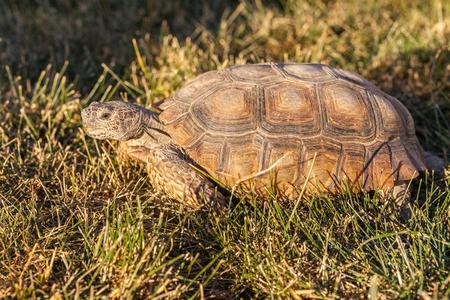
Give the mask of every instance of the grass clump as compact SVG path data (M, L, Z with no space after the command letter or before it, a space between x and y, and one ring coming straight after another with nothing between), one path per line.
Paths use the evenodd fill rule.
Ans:
M80 127L80 109L91 100L107 101L116 95L148 106L170 95L189 79L203 72L239 63L269 61L323 62L361 73L404 103L413 114L419 139L424 147L448 159L450 129L449 68L450 4L446 1L413 2L369 1L365 6L356 1L283 1L199 1L192 7L183 1L165 3L130 1L126 8L116 1L99 1L100 5L66 2L56 5L45 2L28 6L7 1L0 6L0 31L1 63L5 65L0 86L0 297L25 298L231 298L408 298L441 299L450 297L450 205L449 178L440 179L429 176L415 182L415 198L410 221L402 221L397 210L377 195L344 193L340 195L305 197L298 203L283 203L271 198L261 201L243 201L224 212L197 212L187 211L150 186L143 166L121 161L115 154L115 144L88 139ZM36 43L36 32L47 43ZM23 20L14 28L12 21Z

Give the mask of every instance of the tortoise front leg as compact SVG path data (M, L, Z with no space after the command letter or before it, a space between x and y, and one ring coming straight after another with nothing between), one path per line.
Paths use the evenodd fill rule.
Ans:
M151 148L139 145L134 145L123 141L119 147L119 152L124 153L134 159L146 163L149 174L149 178L152 185L165 192L171 197L192 208L196 209L205 205L214 206L222 205L226 204L226 198L218 191L216 186L207 178L194 169L190 161L176 146L170 145L165 145L158 147Z

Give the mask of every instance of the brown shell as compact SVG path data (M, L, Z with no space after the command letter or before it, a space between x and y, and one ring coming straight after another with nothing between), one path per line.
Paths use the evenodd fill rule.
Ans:
M392 187L397 181L408 180L417 176L418 172L425 169L421 147L416 137L412 117L405 107L396 99L386 94L360 76L346 71L319 64L258 64L237 66L220 71L207 72L189 82L163 104L160 118L175 141L199 164L216 177L231 187L239 183L252 182L252 186L260 189L273 183L283 194L295 196L306 180L314 186L334 190L344 183L355 189L369 190Z

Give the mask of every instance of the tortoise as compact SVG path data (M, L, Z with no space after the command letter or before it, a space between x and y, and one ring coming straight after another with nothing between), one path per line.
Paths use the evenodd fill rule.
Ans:
M415 134L414 122L411 115L403 104L357 74L323 64L265 63L233 66L223 70L207 72L188 82L174 94L157 105L158 111L149 110L135 104L119 101L102 103L94 102L82 111L82 121L87 134L94 138L120 141L119 149L133 158L147 163L152 184L164 190L173 198L193 207L198 207L206 203L224 203L225 197L217 188L216 179L229 189L251 191L260 196L275 194L283 199L296 199L304 192L338 192L348 187L353 191L366 191L379 190L403 205L408 201L407 187L409 182L427 168L425 158L436 165L436 157L425 154Z

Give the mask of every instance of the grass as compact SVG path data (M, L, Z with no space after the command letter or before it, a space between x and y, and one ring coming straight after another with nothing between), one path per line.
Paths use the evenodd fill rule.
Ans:
M143 166L117 159L114 143L98 142L86 136L80 125L80 109L91 100L109 101L115 95L147 105L169 95L189 79L207 70L224 68L237 63L268 61L324 62L360 73L402 101L414 115L417 134L423 146L448 159L450 144L450 50L450 3L446 1L370 1L363 6L356 1L225 1L199 1L194 4L180 0L161 3L157 1L114 1L59 2L41 1L3 2L0 6L0 91L0 297L11 298L255 298L388 298L444 299L450 297L450 202L449 179L440 180L429 175L412 183L416 192L410 221L402 221L392 204L381 202L378 194L351 194L305 197L297 203L282 203L272 198L257 201L250 195L226 212L187 211L150 186Z

